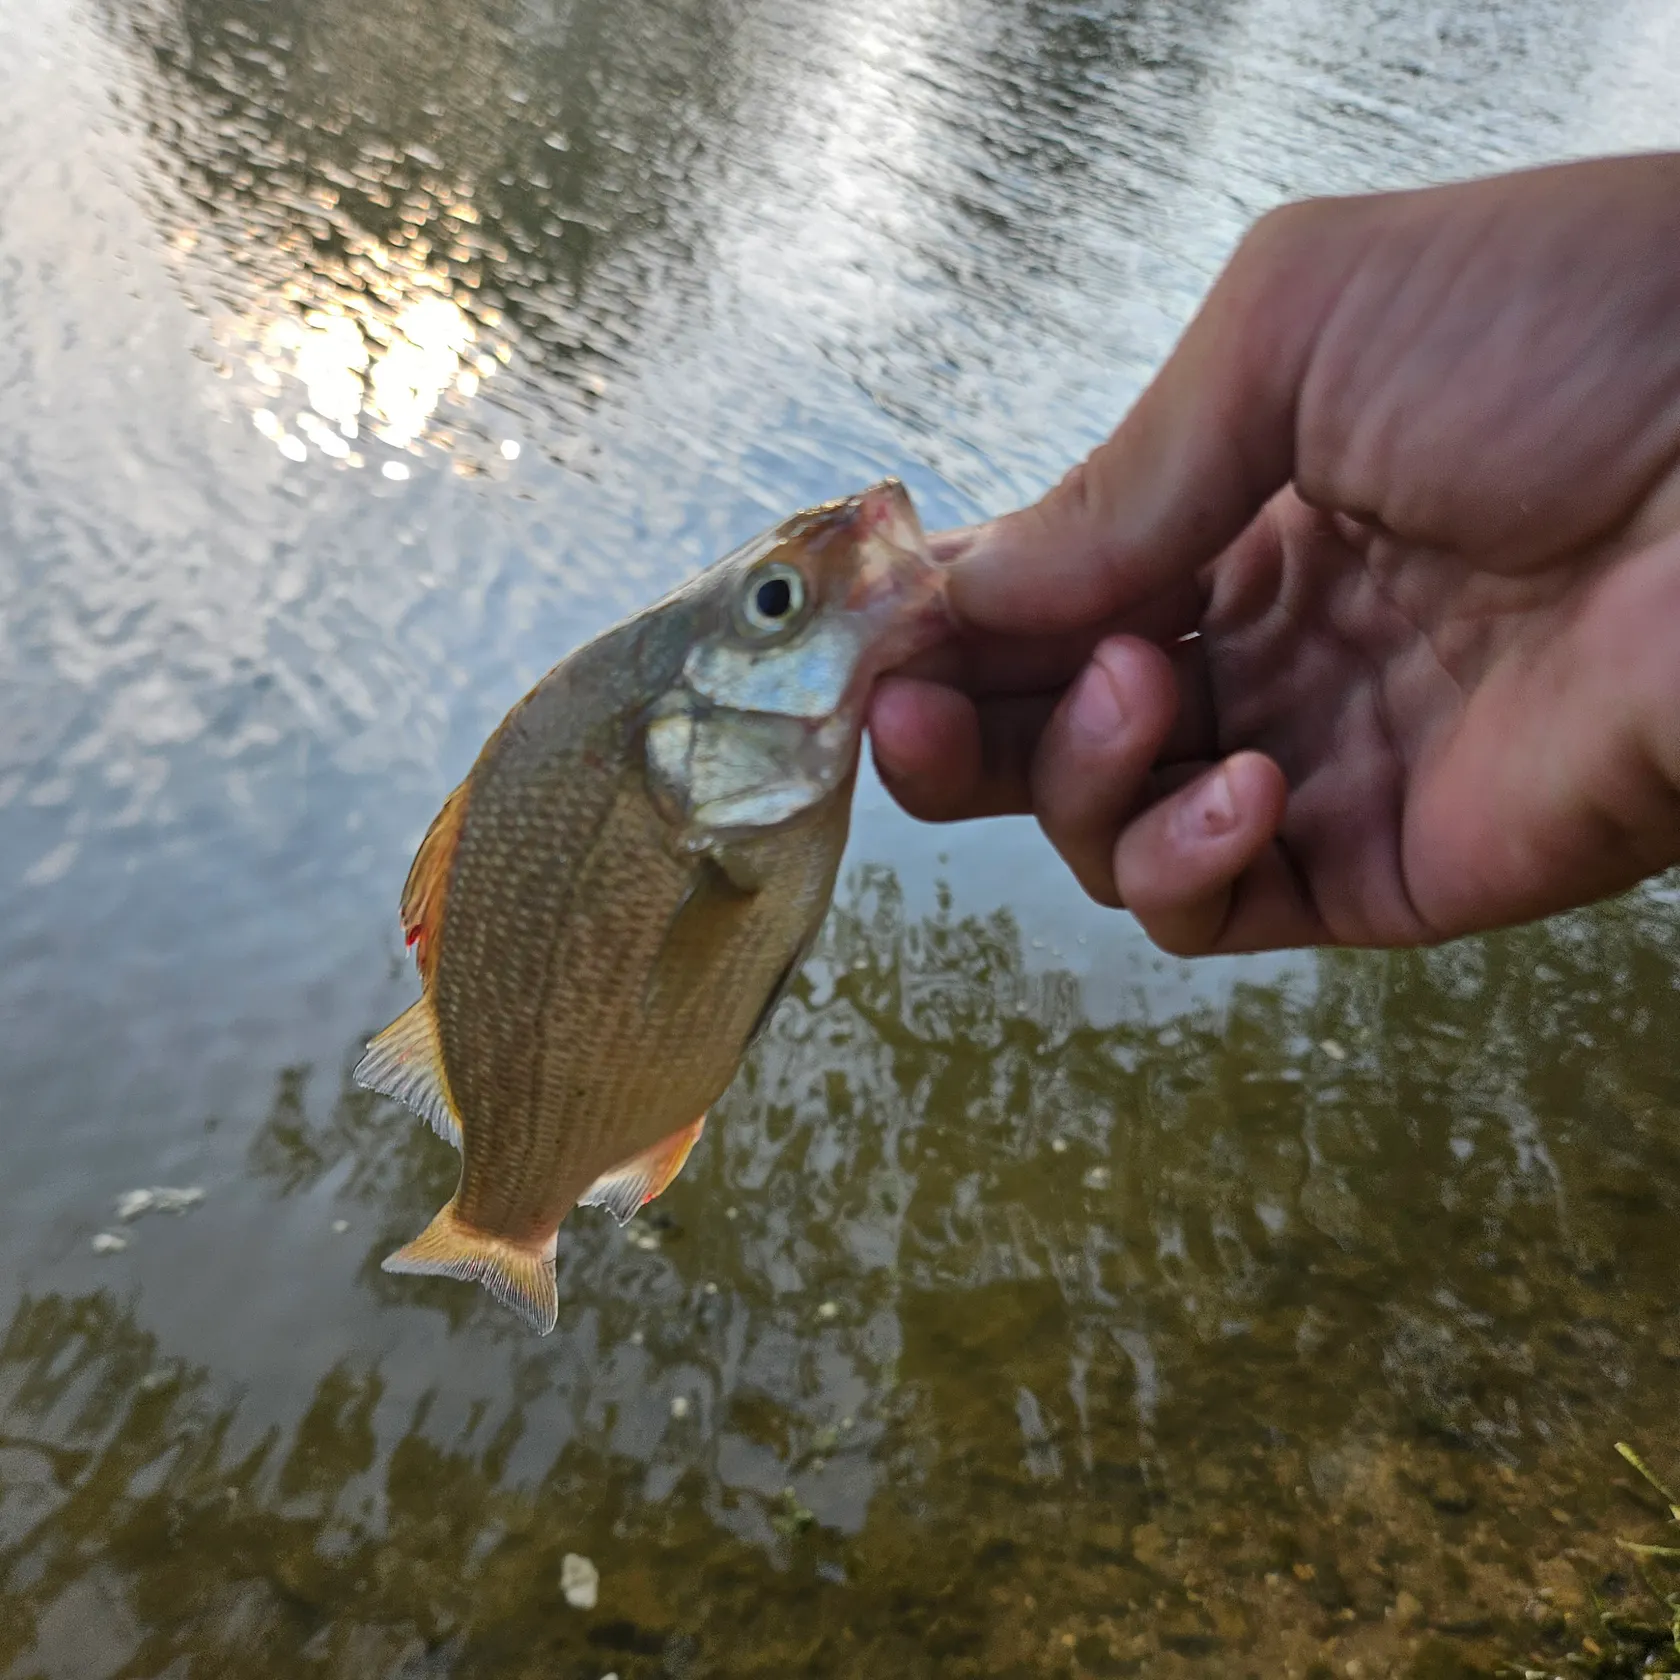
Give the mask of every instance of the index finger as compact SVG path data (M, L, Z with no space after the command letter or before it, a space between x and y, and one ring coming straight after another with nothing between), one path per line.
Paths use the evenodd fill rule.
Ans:
M973 529L952 563L950 600L960 618L984 630L1052 634L1107 618L1193 574L1236 538L1295 471L1297 397L1319 328L1360 252L1358 202L1320 201L1286 207L1262 219L1245 239L1172 354L1115 432L1038 503Z

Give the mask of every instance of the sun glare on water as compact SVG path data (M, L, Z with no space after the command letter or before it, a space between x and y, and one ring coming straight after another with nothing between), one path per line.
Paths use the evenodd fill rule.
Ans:
M302 462L313 451L357 468L368 464L361 445L370 437L393 451L412 453L436 434L440 408L453 399L469 402L511 354L493 330L500 317L491 309L470 312L454 294L461 281L435 266L423 223L401 247L363 237L336 271L316 268L284 288L288 309L251 329L250 372L268 399L253 411L253 425L289 459ZM456 225L474 216L469 204L438 204L437 218ZM403 463L387 459L382 467L388 478L407 478Z

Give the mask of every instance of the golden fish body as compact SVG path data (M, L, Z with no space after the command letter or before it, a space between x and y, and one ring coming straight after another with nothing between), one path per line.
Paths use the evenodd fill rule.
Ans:
M402 915L422 971L422 999L371 1044L356 1077L410 1103L462 1149L457 1193L420 1238L386 1260L386 1269L476 1279L546 1333L558 1316L554 1261L557 1226L575 1204L606 1206L623 1222L671 1181L824 920L847 837L865 704L874 676L934 637L943 619L942 586L906 492L894 482L796 516L563 660L511 711L433 824L409 874Z

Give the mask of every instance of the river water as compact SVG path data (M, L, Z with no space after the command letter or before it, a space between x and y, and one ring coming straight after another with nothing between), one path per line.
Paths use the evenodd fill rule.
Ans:
M1680 1086L1673 1054L1680 911L1665 889L1505 937L1419 954L1174 963L1078 897L1025 824L920 829L865 779L845 883L820 952L673 1190L626 1234L586 1213L562 1229L559 1330L537 1341L475 1290L378 1271L450 1191L455 1157L419 1123L348 1084L359 1045L414 995L394 916L402 874L431 814L511 700L568 648L787 510L898 472L935 526L999 511L1041 491L1122 413L1251 219L1276 202L1680 140L1680 25L1660 0L1516 0L1431 8L1364 0L0 0L0 1378L0 1673L11 1680L687 1676L1454 1676L1622 1661L1606 1608L1650 1619L1623 1538L1660 1539L1662 1512L1612 1446L1680 1468ZM116 1198L151 1185L204 1190L189 1211L119 1220ZM599 1570L593 1609L560 1591L567 1553Z

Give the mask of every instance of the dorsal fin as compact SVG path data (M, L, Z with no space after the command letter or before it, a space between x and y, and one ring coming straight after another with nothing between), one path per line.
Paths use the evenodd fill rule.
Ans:
M407 943L415 949L416 959L423 983L429 985L437 956L437 938L443 924L450 880L466 809L468 784L464 781L452 792L432 822L414 858L403 891L400 915Z

